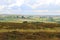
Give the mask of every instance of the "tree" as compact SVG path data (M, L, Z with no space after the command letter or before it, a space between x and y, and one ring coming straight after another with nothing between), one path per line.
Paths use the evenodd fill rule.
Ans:
M53 23L54 20L51 16L50 18L49 16L48 21L52 21Z
M23 21L23 23L29 23L27 21Z
M23 16L20 18L25 19L25 17Z

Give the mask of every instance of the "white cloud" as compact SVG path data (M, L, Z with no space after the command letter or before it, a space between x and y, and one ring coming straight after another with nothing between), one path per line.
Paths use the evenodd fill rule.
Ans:
M59 5L60 7L60 0L56 0L56 5Z
M7 3L5 6L3 1L0 2L3 2L3 5L0 5L0 14L17 14L21 12L22 11L21 8L19 8L24 2L24 0L14 0L16 1L12 0L5 0L5 3ZM7 4L8 4L8 5L7 6ZM16 8L15 9L15 7L16 7Z
M51 4L58 5L59 7L60 3L60 0L26 0L25 4L30 7L34 9L40 6L44 5L49 6Z
M49 12L56 13L60 13L60 10L55 10L51 11L47 11Z
M40 0L33 0L35 1L31 0L26 0L25 4L30 7L34 9L35 8L43 4L43 1L42 3L43 0L42 1Z
M21 11L22 10L18 8L24 4L32 8L33 9L40 7L43 7L41 8L46 7L47 7L51 4L58 5L60 5L60 0L5 0L5 4L4 2L0 0L0 5L1 3L0 8L1 11L2 10L1 12L0 10L1 14L2 13L6 13L10 14L15 13L20 13ZM56 11L52 11L44 10L24 10L24 12L57 12L55 13L60 12L60 10ZM14 7L17 6L17 9L14 9L13 11L12 7ZM3 10L4 9L6 8L8 10ZM3 5L2 6L2 4L3 4Z
M19 6L21 6L24 2L24 0L16 0L15 3L9 5L8 7Z
M0 11L0 14L19 14L19 13L23 11L20 9L15 9L17 10L13 9L4 9Z
M48 10L26 10L23 12L48 12Z
M15 6L19 6L19 7L23 5L24 4L25 4L33 9L40 7L43 7L44 4L44 7L47 7L51 4L60 5L60 0L0 0L0 4L4 4L5 5L9 7L7 8L10 8Z
M2 5L0 5L0 10L1 10L6 7Z

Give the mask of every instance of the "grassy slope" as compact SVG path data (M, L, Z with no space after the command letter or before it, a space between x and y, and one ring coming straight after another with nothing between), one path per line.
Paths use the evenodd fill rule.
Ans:
M60 40L60 28L57 27L52 29L51 28L45 28L45 29L15 29L13 28L13 29L4 29L6 27L8 28L8 26L11 27L12 26L13 27L14 26L15 27L16 25L20 25L21 26L20 24L22 23L7 23L7 22L0 22L0 25L2 25L3 28L0 28L0 40ZM25 27L27 27L25 23L22 24L25 24ZM3 27L3 25L5 26ZM13 25L12 24L13 24ZM10 26L9 26L10 25ZM15 26L14 25L15 25ZM1 26L0 26L1 27ZM18 26L17 27L18 27ZM30 26L31 27L31 26Z
M58 27L58 25L60 26L59 24L50 23L48 24L48 23L46 23L42 25L39 24L39 27L37 28L36 24L29 24L29 23L11 23L11 22L0 22L0 32L8 32L8 31L19 31L19 32L40 32L41 30L42 32L60 32L60 27ZM40 28L41 25L43 27L44 25L47 26L48 25L48 28L47 27L44 27L44 28ZM49 26L51 26L52 25L53 28L49 28ZM57 25L56 27L53 27L53 26ZM23 28L23 27L25 27ZM36 27L36 28L35 28ZM39 29L38 29L39 28Z

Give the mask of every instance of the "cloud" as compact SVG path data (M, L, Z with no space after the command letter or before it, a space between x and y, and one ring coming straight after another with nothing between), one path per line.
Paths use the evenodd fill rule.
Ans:
M14 0L0 0L0 12L2 10L11 4L15 2Z
M8 8L10 8L16 6L20 7L24 2L24 0L0 0L0 5L6 6ZM1 7L2 6L0 6L0 7Z
M60 7L60 0L56 0L56 5L59 5Z
M4 5L0 5L0 10L4 9L6 7Z
M21 7L23 4L28 5L26 6L33 8L31 9L35 9L39 7L47 7L53 4L53 5L57 5L60 6L60 0L0 0L0 5L4 5L8 7L9 8L16 6Z
M60 13L60 10L55 10L51 11L49 11L47 12L54 13Z
M19 6L20 7L24 2L24 0L16 0L15 3L9 5L8 7Z
M0 0L0 5L11 5L9 4L15 3L16 0Z
M5 7L4 9L0 10L0 14L20 14L18 13L22 12L22 10L16 6L15 6L11 8L9 8Z
M58 5L59 7L60 3L60 0L26 0L25 4L33 9L40 7L42 7L44 5L46 7L48 7L50 5Z
M44 3L40 0L26 0L25 4L30 7L34 9L35 8L43 4Z
M0 0L0 13L1 13L5 14L3 13L9 14L14 13L12 14L17 13L21 12L21 8L19 8L24 2L24 0Z
M32 14L33 12L37 14L38 13L40 13L43 12L41 13L45 12L46 13L47 11L48 15L50 12L51 14L54 13L60 13L60 10L60 9L57 7L60 7L60 0L0 0L0 13L11 14L16 14L22 12L26 13L24 14L28 13ZM48 11L53 9L57 8L59 9L59 10L53 11ZM23 8L22 5L25 5ZM46 8L45 10L43 9ZM40 9L39 10L39 8L40 8ZM24 10L25 9L27 10ZM50 10L47 10L48 9Z
M37 12L35 13L39 12L37 13L42 12L48 12L48 10L26 10L23 12Z

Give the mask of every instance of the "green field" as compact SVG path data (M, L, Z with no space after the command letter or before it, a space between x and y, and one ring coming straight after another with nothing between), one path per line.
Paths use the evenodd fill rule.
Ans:
M24 21L33 22L41 22L54 23L60 23L60 16L50 16L52 15L48 16L49 15L43 16L33 16L29 15L31 16L23 15L1 15L0 18L0 22L13 22L20 23Z

